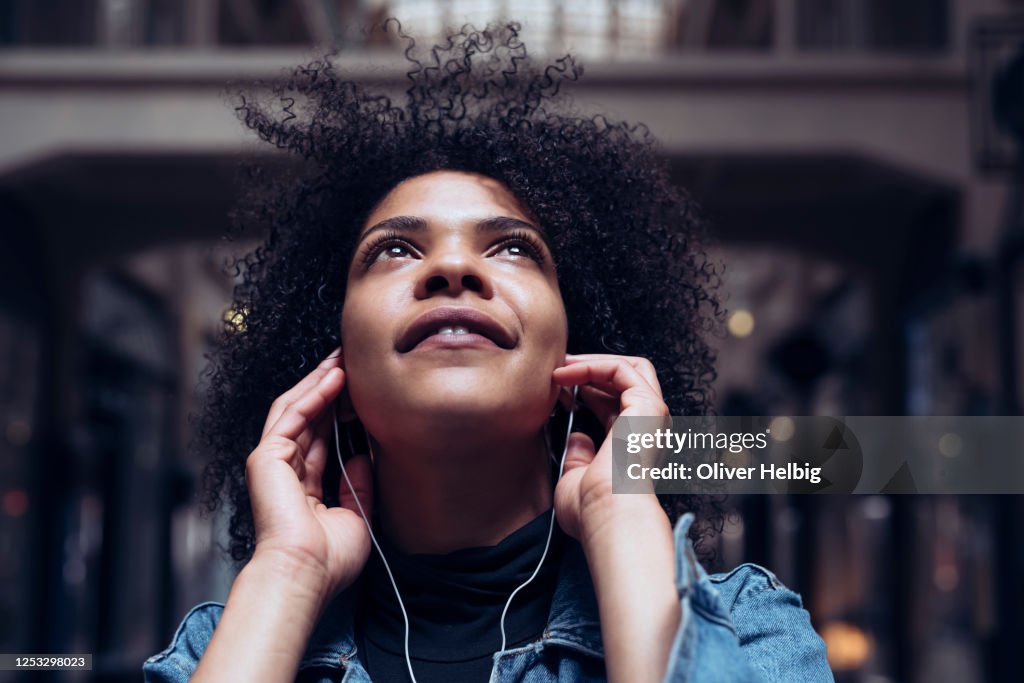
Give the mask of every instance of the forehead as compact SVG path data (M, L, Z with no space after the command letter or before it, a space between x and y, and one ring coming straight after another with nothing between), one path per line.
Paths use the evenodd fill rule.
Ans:
M529 213L503 183L490 177L468 172L446 170L433 172L410 178L396 185L378 204L369 215L363 227L364 230L384 219L396 216L413 215L427 220L455 224L501 215L529 221Z

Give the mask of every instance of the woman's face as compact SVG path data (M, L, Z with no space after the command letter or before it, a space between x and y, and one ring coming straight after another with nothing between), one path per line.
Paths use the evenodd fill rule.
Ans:
M510 436L534 434L545 422L558 395L550 374L563 362L567 341L567 323L552 256L538 224L503 184L491 178L467 172L438 171L407 179L391 190L370 214L361 232L349 272L342 318L342 344L348 391L356 413L371 432L378 435L390 425L480 427Z

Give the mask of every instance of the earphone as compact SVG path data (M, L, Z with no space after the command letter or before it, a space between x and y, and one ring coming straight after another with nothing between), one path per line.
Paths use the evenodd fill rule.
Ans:
M393 589L403 617L405 633L404 642L404 652L411 683L417 683L412 666L409 644L410 622L392 571L372 529L372 525L363 508L345 468L340 447L340 438L337 418L333 422L336 452L343 476L355 501L359 512L366 525L372 543L381 559ZM537 576L549 551L555 523L555 511L552 503L551 516L547 537L542 555L532 574L511 593L502 612L500 621L501 645L499 652L505 650L507 642L505 627L505 619L509 608L515 596ZM565 444L559 464L556 485L563 473L575 411L570 409L567 423ZM576 404L578 387L574 385L572 395L574 407ZM351 436L347 431L350 452L355 452ZM367 437L367 444L372 458L372 443Z

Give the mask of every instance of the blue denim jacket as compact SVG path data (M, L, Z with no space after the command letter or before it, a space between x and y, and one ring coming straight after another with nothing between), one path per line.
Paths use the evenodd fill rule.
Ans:
M666 682L834 681L827 663L825 645L812 626L799 596L782 585L770 571L753 564L744 564L727 573L708 575L697 561L687 532L694 519L691 513L680 518L675 530L678 593L681 603L681 623L674 642L666 677ZM537 642L495 654L490 683L517 681L577 683L606 680L597 603L582 547L569 540L564 553L547 628ZM353 631L355 591L343 591L326 610L309 641L296 681L305 682L369 683L370 679L357 657ZM145 661L143 668L146 683L180 683L188 680L202 655L223 610L222 604L209 602L193 607L178 629L169 648Z

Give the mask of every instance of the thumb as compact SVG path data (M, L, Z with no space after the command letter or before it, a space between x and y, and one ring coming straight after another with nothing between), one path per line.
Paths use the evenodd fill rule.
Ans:
M580 432L571 432L568 439L567 450L563 472L563 476L575 469L589 465L595 459L595 446L593 441L587 434Z
M372 468L369 455L356 455L343 464L344 471L339 479L339 489L338 496L341 507L349 510L359 515L359 510L355 496L358 495L358 500L367 518L372 514L373 496ZM346 472L351 483L351 489L345 477Z
M554 496L555 515L562 530L570 536L578 540L580 539L580 501L580 488L586 467L595 459L595 447L590 437L582 433L574 432L570 434L562 477L556 486Z

